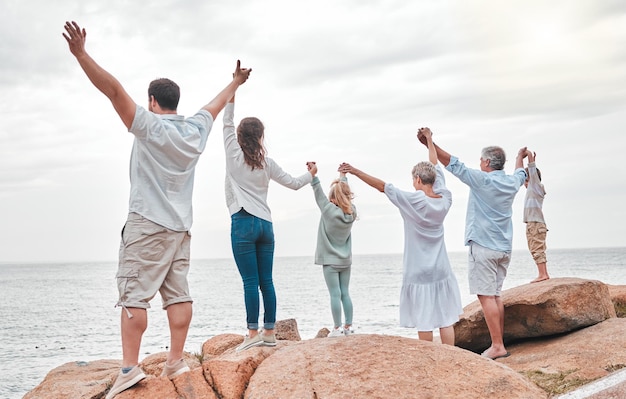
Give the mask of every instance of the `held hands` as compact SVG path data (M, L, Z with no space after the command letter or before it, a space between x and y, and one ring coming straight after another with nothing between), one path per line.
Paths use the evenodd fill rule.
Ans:
M350 164L344 162L339 165L338 172L344 174L350 173L355 175L358 170L350 165Z
M417 137L420 142L426 146L428 146L428 141L433 139L432 138L432 134L431 130L427 127L423 127L418 129Z
M318 171L318 169L315 162L314 162L311 161L306 163L307 169L312 176L315 177Z
M528 158L528 162L535 162L536 157L536 153L529 150L526 151L526 155Z
M517 158L520 159L524 159L528 154L528 152L527 147L522 147L518 152Z
M85 51L86 31L85 28L81 29L77 23L73 21L70 24L67 20L64 27L67 33L68 34L63 33L64 37L68 43L70 52L77 58L87 53Z
M233 74L233 80L237 82L238 86L246 82L252 70L251 68L241 68L241 64L240 60L237 60L236 70Z

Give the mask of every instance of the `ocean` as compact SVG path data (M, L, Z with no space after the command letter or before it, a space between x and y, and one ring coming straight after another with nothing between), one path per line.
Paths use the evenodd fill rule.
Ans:
M121 359L121 346L119 334L120 309L115 307L117 292L114 276L117 268L116 262L66 263L32 264L0 263L0 301L2 320L0 327L0 399L21 398L41 382L49 371L67 362L107 359ZM194 300L194 313L185 350L192 353L200 353L203 342L212 337L224 333L246 334L245 313L241 280L233 260L225 259L193 259L189 277L191 293ZM353 260L350 288L354 306L354 326L356 333L374 333L416 338L416 330L398 327L398 302L402 273L402 254L382 254L378 255L356 255ZM276 257L274 267L274 277L278 300L277 319L296 319L302 340L313 338L321 328L332 326L328 295L320 266L314 265L312 256ZM548 271L551 277L575 277L598 280L615 285L626 285L626 247L619 248L565 249L548 249ZM148 313L148 328L143 339L140 359L154 353L166 351L170 343L165 312L157 294ZM503 289L529 283L536 275L536 268L528 251L515 250ZM460 286L464 306L476 300L468 294L467 275L467 252L448 253Z

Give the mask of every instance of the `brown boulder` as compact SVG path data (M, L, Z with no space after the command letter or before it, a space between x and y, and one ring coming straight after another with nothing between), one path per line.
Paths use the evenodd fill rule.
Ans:
M234 352L234 350L230 350L217 357L212 357L203 361L202 365L205 378L220 398L230 399L237 398L242 398L251 377L262 362L279 348L288 344L285 342L281 342L275 347L270 347L260 346L251 348L241 352Z
M610 296L615 308L617 317L621 317L622 318L626 317L626 285L618 285L620 286L612 285L607 285L609 289Z
M555 335L577 330L617 316L606 285L599 281L576 278L553 278L539 283L526 284L503 291L502 298L505 309L505 319L504 340L506 344L522 339ZM479 353L489 347L491 342L482 310L479 302L475 301L465 307L463 316L454 326L457 346Z
M301 340L296 319L287 319L285 320L280 320L275 323L275 329L274 331L278 340L299 341Z
M540 385L544 384L539 379L551 384L559 384L565 388L569 386L564 392L605 376L626 366L626 318L611 318L595 325L565 335L538 339L509 345L507 349L511 352L511 356L498 361L536 381ZM552 390L547 386L543 386L547 390Z
M202 346L202 351L203 361L208 359L212 357L218 356L222 354L228 350L234 348L242 343L244 339L243 335L233 334L222 334L215 336L204 342Z
M109 389L115 379L121 365L121 361L117 360L100 360L91 362L70 362L51 370L40 384L25 395L23 399L41 399L45 398L56 399L97 398L99 394Z
M459 348L407 338L393 336L356 334L349 337L334 339L317 339L302 341L282 348L263 361L251 378L244 397L248 399L281 398L316 399L335 398L434 398L526 398L547 398L546 393L518 373L503 365Z

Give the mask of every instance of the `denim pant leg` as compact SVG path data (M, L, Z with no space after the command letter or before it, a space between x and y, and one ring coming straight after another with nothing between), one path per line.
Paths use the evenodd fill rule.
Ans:
M274 242L272 224L249 214L243 209L231 217L231 242L234 258L243 282L245 304L247 317L247 329L258 330L259 310L260 306L259 297L259 286L262 290L265 312L265 329L272 329L275 321L276 301L272 277L272 271ZM271 322L271 326L267 325Z
M273 330L275 325L277 301L273 281L273 259L275 243L272 222L257 218L261 228L261 233L256 244L257 254L257 260L259 280L259 284L263 299L264 311L264 329Z

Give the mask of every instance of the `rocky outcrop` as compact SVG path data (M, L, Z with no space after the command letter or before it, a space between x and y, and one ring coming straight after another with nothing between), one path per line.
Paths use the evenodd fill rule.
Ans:
M596 324L609 318L617 317L607 286L599 281L574 278L553 278L539 283L527 284L504 291L501 297L505 308L504 339L507 344L516 340L549 336L566 333ZM482 310L479 302L475 301L464 308L464 314L454 327L457 346L479 353L490 346L491 342Z
M276 348L257 347L238 353L232 347L203 361L201 366L193 363L191 371L171 380L159 376L160 369L142 365L148 377L131 388L119 394L115 399L217 399L334 398L340 397L394 399L422 397L505 398L546 398L546 393L530 381L512 369L459 348L394 336L356 334L349 337L333 339L314 339L297 342L282 341ZM41 399L76 398L102 398L109 388L119 369L119 361L99 361L84 365L70 363L53 370L39 386L25 397ZM222 343L231 338L218 336L212 339ZM204 347L215 347L208 340Z
M279 340L277 347L256 347L239 353L234 350L244 339L240 334L222 334L204 342L201 354L185 356L192 371L181 375L171 381L160 376L166 354L160 353L145 358L141 365L148 377L132 388L119 394L115 399L181 399L348 398L506 398L549 398L626 367L626 318L616 318L611 299L615 302L625 287L607 287L600 282L576 279L552 279L545 282L522 286L506 291L503 296L507 314L507 340L514 334L516 342L506 345L512 356L492 361L465 349L400 337L379 335L356 334L348 337L322 338L329 332L323 328L316 339L300 340L295 319L277 323L276 334L292 340ZM71 362L52 370L40 385L27 394L24 399L104 398L119 370L120 362L115 360L103 360L94 362ZM471 339L489 342L488 331L477 323L473 327L484 335L474 334ZM475 320L479 319L476 311L467 314Z
M626 317L626 286L607 285L611 299L614 305L617 316L622 318Z
M511 344L506 348L512 353L510 357L499 359L499 362L527 375L540 374L547 377L552 376L556 378L564 385L574 382L585 383L605 376L626 366L626 318L611 318L593 326L576 331L569 334Z
M500 364L459 348L401 337L356 334L345 338L315 339L291 345L276 352L262 363L251 378L244 397L248 399L293 398L304 399L327 398L468 398L546 398L546 393L518 373Z

